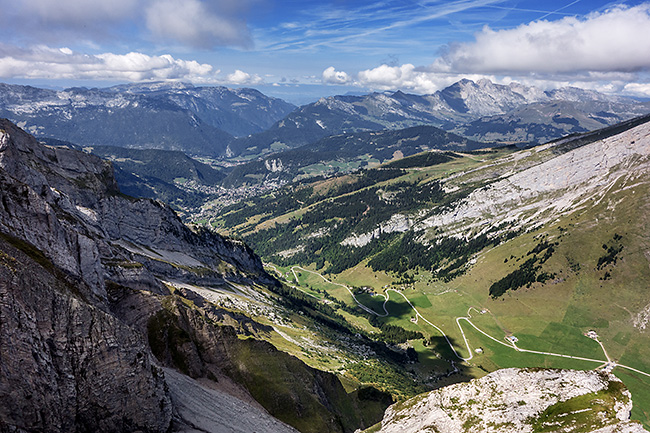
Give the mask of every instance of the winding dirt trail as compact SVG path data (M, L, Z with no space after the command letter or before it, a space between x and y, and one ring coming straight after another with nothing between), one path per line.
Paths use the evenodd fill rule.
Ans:
M345 288L350 294L357 305L366 312L381 317L386 317L390 314L387 310L386 305L389 300L389 292L393 292L400 295L407 302L414 312L417 319L423 321L436 330L444 337L453 352L458 359L464 361L470 361L473 357L473 352L460 322L464 321L484 336L497 343L518 352L565 358L597 363L601 366L606 366L612 369L618 367L632 371L645 376L650 377L650 373L645 372L623 364L615 363L608 355L602 342L596 340L601 347L605 356L606 360L583 357L550 352L539 351L521 348L517 346L516 341L508 340L505 342L493 336L482 330L471 321L471 310L481 313L473 306L468 309L467 316L462 316L455 319L469 355L467 358L460 355L443 330L423 316L406 296L402 292L395 289L386 289L386 294L378 294L384 297L384 301L382 305L384 312L380 314L359 301L351 289L347 286L343 284L334 282L328 279L320 273L303 268L299 266L294 266L290 269L298 282L298 278L295 269L314 274L323 279L327 283ZM273 268L279 273L279 271L274 267ZM298 288L298 290L305 291Z
M375 315L379 317L385 317L389 315L388 311L386 309L386 303L388 299L385 300L383 305L384 313L382 314L378 313L365 305L358 300L352 290L346 285L334 282L328 279L320 273L303 268L299 266L292 266L291 270L297 282L298 281L298 277L294 269L299 269L305 272L308 272L316 275L323 279L327 283L345 288L349 293L352 297L356 304L362 309L368 313Z

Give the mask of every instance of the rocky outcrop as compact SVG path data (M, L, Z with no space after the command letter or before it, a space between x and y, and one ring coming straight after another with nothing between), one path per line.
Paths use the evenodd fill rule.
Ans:
M392 406L387 412L377 432L388 433L443 432L447 433L478 432L520 433L538 431L573 431L607 433L621 432L634 433L647 432L640 424L629 421L632 404L630 393L616 377L610 374L593 371L552 370L536 369L503 369L467 383L452 385Z
M273 159L267 159L264 161L264 165L267 170L273 172L273 173L283 171L284 167L281 159L277 158Z
M650 322L650 304L648 304L638 313L633 317L633 326L637 328L641 331L646 331Z
M341 242L341 245L348 246L361 247L366 245L374 239L380 238L383 234L388 234L396 232L401 233L408 231L412 227L413 223L409 217L401 214L393 214L389 220L377 226L373 231L361 234L352 234Z
M146 265L136 285L141 289L146 281L153 281L146 271L179 279L188 279L194 282L203 277L207 283L223 282L226 278L238 280L251 279L273 282L264 271L260 259L242 242L227 239L205 230L195 233L188 228L168 206L150 199L135 199L120 195L110 164L95 156L69 149L46 147L5 119L0 123L0 180L3 185L0 196L3 208L0 214L0 230L27 241L43 251L58 266L86 282L92 293L87 294L101 303L106 297L105 280L123 272L114 268L135 263ZM161 291L160 285L152 284L150 290ZM121 284L129 284L128 279L120 279Z

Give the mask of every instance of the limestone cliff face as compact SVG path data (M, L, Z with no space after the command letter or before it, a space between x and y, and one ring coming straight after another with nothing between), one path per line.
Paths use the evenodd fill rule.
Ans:
M130 263L144 264L137 286L141 288L150 279L146 270L175 279L196 281L199 275L209 283L222 282L226 278L238 280L249 279L271 280L265 273L260 259L245 244L205 231L193 233L169 207L159 202L146 199L134 199L120 195L110 164L92 155L68 149L46 147L37 143L35 139L6 120L0 120L0 177L3 187L0 193L0 230L27 241L43 251L59 267L83 280L93 293L86 294L101 303L106 299L105 281L121 273L119 266ZM161 287L154 284L149 289L160 292ZM129 284L129 279L123 279L120 283Z
M111 315L85 302L78 288L84 284L60 271L38 252L17 239L2 235L0 245L0 431L95 432L122 432L129 431L158 432L165 431L170 423L172 409L162 370L156 366L143 336Z
M6 120L0 120L0 432L168 432L173 423L172 390L163 370L151 352L146 335L147 315L161 304L155 296L170 294L161 281L165 279L206 283L237 281L274 282L263 270L261 260L245 245L206 231L194 232L184 225L171 209L159 202L133 199L120 194L110 164L94 156L72 150L47 148ZM145 291L149 293L130 306L142 316L128 321L115 312L116 295L121 290ZM183 392L190 392L187 383L183 382Z
M436 390L395 405L388 409L379 429L373 429L374 432L389 433L443 432L448 433L474 432L479 433L521 433L537 431L576 431L598 433L641 433L646 431L640 424L629 421L632 404L630 393L616 377L610 374L592 371L551 370L535 369L531 370L511 368L497 371L482 378Z

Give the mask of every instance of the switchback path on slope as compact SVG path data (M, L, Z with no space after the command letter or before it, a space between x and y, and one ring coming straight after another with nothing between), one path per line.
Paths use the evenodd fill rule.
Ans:
M383 305L384 313L380 314L368 307L358 300L352 290L347 286L343 284L333 282L318 272L309 270L298 266L292 266L291 270L297 282L299 281L295 271L297 269L317 275L327 283L345 288L350 294L357 305L368 313L381 317L386 317L390 314L385 307L389 299L388 292L394 292L402 296L412 309L418 319L422 320L435 329L444 337L453 352L457 358L464 361L470 361L474 356L460 321L465 321L477 331L494 342L519 352L572 359L597 363L601 365L608 365L612 368L619 367L650 377L650 374L632 367L613 362L609 357L602 343L598 341L605 355L606 360L601 360L577 356L548 352L525 349L518 347L514 341L510 341L510 344L500 340L494 337L477 327L470 319L472 318L470 313L472 309L479 312L474 306L469 308L466 316L456 317L456 322L464 341L469 357L465 358L458 353L444 331L423 316L411 302L402 292L395 289L386 289L386 295L381 295L385 299Z

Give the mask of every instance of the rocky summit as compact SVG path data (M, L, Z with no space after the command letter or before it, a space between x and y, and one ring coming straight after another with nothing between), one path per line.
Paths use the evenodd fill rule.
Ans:
M433 432L457 433L466 432L578 432L607 433L636 433L647 432L640 424L629 421L632 404L630 393L616 377L610 374L593 371L578 371L511 368L500 370L470 382L449 386L395 405L389 408L381 424L365 432L398 433Z

